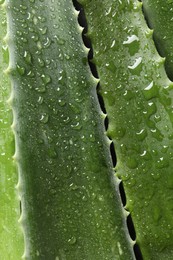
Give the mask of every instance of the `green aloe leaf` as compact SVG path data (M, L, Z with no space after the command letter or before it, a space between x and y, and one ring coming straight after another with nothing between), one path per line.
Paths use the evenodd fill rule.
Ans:
M127 203L126 207L131 213L135 228L137 237L137 241L143 254L144 259L172 259L173 251L173 220L172 216L173 204L173 176L172 172L173 158L173 115L172 111L173 99L173 86L168 79L165 72L163 64L164 60L158 55L152 39L152 31L147 27L146 22L143 16L141 3L137 1L93 1L81 0L87 18L89 30L88 35L90 37L94 51L94 59L99 74L101 87L100 92L103 97L109 120L109 124L107 133L113 140L117 157L116 175L123 180L124 187L127 198ZM156 10L159 14L159 3ZM154 10L156 0L152 5ZM158 35L160 32L162 28L159 28Z
M16 189L17 181L17 174L16 167L11 157L14 155L14 137L11 129L12 119L12 112L10 106L7 102L10 96L11 91L9 78L4 74L4 70L7 69L9 61L8 55L8 51L7 46L3 38L6 34L6 19L4 10L0 9L0 22L1 20L0 29L0 76L1 80L0 85L1 90L0 93L0 242L0 259L7 260L16 259L20 259L23 252L23 235L19 226L18 221L20 217L20 203L17 197Z
M54 1L36 1L7 0L6 5L8 24L10 63L9 72L11 76L12 86L12 104L14 116L13 128L15 133L16 143L16 149L15 158L17 162L19 171L19 189L22 205L22 214L21 219L25 240L25 246L24 259L89 259L134 259L134 254L132 248L133 244L127 231L126 222L126 214L122 206L118 189L118 179L114 177L112 162L109 152L109 141L104 134L103 115L99 107L96 92L96 86L97 80L92 77L87 60L87 49L83 44L81 34L82 30L79 26L77 19L78 14L75 10L72 2L68 0Z
M87 61L88 50L84 45L82 38L82 30L78 22L78 13L70 0L27 0L6 0L4 5L6 9L8 25L6 26L4 11L0 10L0 41L2 47L0 51L1 100L0 105L0 135L1 139L0 154L1 171L0 176L1 203L0 214L1 232L0 259L23 259L78 260L127 260L136 259L133 248L134 242L130 237L126 222L128 213L123 208L119 192L119 181L123 182L127 203L125 207L131 214L135 229L137 242L145 260L173 259L173 220L172 216L173 184L172 166L173 162L173 115L172 111L173 101L172 95L173 87L165 72L164 59L157 54L156 46L162 56L166 56L166 69L170 80L172 76L172 46L171 41L172 1L152 1L144 0L144 10L147 21L154 30L155 48L152 32L147 25L142 10L142 3L136 0L101 1L80 0L87 18L88 33L94 52L94 62L98 71L100 81L100 94L103 98L108 117L108 129L105 135L104 120L106 115L101 111L97 96L96 87L99 81L93 77ZM117 158L117 163L114 172L110 150L110 141L108 137L113 140ZM14 137L11 130L11 123L15 138L15 153L14 158L18 167L19 179L12 157L14 153ZM22 210L19 223L20 207L15 188L17 181ZM12 122L12 113L7 102L10 93L13 112L13 125ZM7 31L9 54L3 39ZM10 81L6 74L10 75L12 86L11 92ZM20 229L22 225L23 235Z
M155 1L143 0L144 13L145 13L148 24L154 29L154 38L155 42L161 56L166 57L165 65L167 73L170 79L173 80L173 52L172 35L173 13L173 1L171 0L164 0L166 1L161 0Z

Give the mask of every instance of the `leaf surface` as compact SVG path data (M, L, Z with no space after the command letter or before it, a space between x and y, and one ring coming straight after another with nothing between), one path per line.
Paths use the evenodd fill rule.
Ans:
M107 135L113 140L117 157L116 175L123 180L127 201L126 208L130 211L135 228L138 243L142 252L144 259L172 259L173 251L173 220L172 216L173 204L173 173L172 169L173 163L173 115L172 111L173 99L173 86L167 77L163 66L164 60L158 55L152 39L152 31L147 27L146 22L143 16L141 3L137 1L94 1L80 0L85 12L88 23L88 32L94 51L94 61L97 67L99 75L101 88L100 91L104 100L109 122ZM157 1L153 1L153 8L155 8L154 3ZM159 13L159 4L157 7Z
M173 1L171 0L163 0L153 1L143 0L143 2L144 12L148 23L151 28L154 29L154 40L160 54L161 55L166 58L165 65L166 71L170 79L173 81L173 49L172 38L173 10Z
M77 21L77 14L71 1L65 0L55 1L45 0L15 1L7 0L7 9L10 39L9 43L11 70L11 77L13 85L13 100L14 126L16 141L16 159L18 163L20 178L19 189L22 200L22 222L25 238L25 259L82 259L94 260L107 259L134 259L132 243L128 234L125 221L126 217L122 207L119 195L117 178L113 176L112 162L109 153L109 143L104 133L103 116L100 110L96 93L96 81L91 75L87 60L87 51L82 42L81 31Z
M14 137L11 129L12 119L12 114L10 106L7 102L10 96L10 81L8 77L4 72L7 69L9 61L7 45L3 39L6 34L6 16L4 11L1 6L1 0L0 2L0 22L1 20L0 29L0 79L1 77L0 86L0 149L0 242L0 259L6 260L13 259L20 259L23 253L23 235L19 227L18 222L20 215L20 203L16 193L17 177L17 172L16 167L11 157L14 155Z

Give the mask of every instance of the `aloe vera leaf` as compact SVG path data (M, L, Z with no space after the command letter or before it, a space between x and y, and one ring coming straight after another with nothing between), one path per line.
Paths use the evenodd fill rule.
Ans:
M150 27L154 29L154 37L155 43L158 49L160 54L164 57L166 57L165 65L166 69L166 71L170 79L173 80L173 49L172 38L173 40L172 34L173 12L173 1L171 0L163 0L153 1L143 0L144 13L145 13L148 22L150 26Z
M91 75L87 61L87 50L83 45L80 28L77 21L77 14L71 1L65 0L58 1L38 0L33 1L7 0L6 4L8 23L10 62L10 71L13 88L13 98L14 128L16 140L16 150L15 157L18 164L20 178L19 189L22 202L22 214L21 221L25 238L25 259L95 259L134 259L131 240L128 234L125 222L126 217L122 207L118 191L118 181L113 175L112 163L109 153L109 142L104 133L103 120L96 96L96 81Z
M20 204L17 195L15 187L17 184L17 173L15 165L12 159L14 152L14 137L11 129L12 117L12 113L9 105L7 101L10 95L10 83L9 78L5 75L3 71L7 69L9 61L8 56L8 50L3 38L6 34L6 20L5 13L2 9L0 4L0 71L0 76L1 80L0 85L1 90L0 93L0 170L0 235L0 259L7 260L20 259L23 253L23 235L21 230L19 227L18 220L20 216Z
M90 37L94 51L94 60L97 67L100 79L101 91L109 119L108 134L113 140L117 157L116 175L123 180L127 201L126 208L130 211L135 228L138 243L142 252L144 259L172 259L173 251L173 220L172 216L173 206L173 173L172 169L173 165L173 120L172 105L173 87L166 75L163 64L164 60L157 53L152 37L152 32L148 27L142 13L142 5L137 1L94 1L80 0L85 12L88 23L88 36Z

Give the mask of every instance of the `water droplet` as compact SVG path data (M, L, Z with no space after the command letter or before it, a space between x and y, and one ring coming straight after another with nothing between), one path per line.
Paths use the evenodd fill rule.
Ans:
M145 160L151 160L152 158L151 154L147 151L145 150L139 155Z
M95 142L95 136L92 134L89 135L90 139L91 142Z
M17 70L21 76L25 74L25 70L26 71L24 67L23 67L18 64L17 65Z
M127 160L126 164L128 168L133 169L137 168L138 165L138 161L134 158L131 158L127 159Z
M32 62L32 58L31 54L27 51L25 51L24 54L24 58L28 64L31 64Z
M38 22L38 20L36 16L35 15L33 18L33 22L36 26Z
M127 40L122 43L124 44L130 44L135 41L139 41L139 38L135 35L131 35L133 36L128 36L128 39Z
M60 45L64 45L65 43L65 41L61 38L56 35L53 37L58 41L56 42Z
M156 104L153 102L149 102L148 104L148 108L147 113L148 111L148 116L150 116L156 113L157 109Z
M111 47L112 49L115 45L115 41L114 39L111 45Z
M169 165L169 161L165 158L164 157L160 157L156 162L156 168L161 169L167 167Z
M111 12L112 8L110 6L108 10L106 10L105 15L106 16L108 16Z
M87 201L87 197L86 196L82 196L82 200L85 201Z
M108 136L112 136L110 137L114 139L114 138L119 140L120 139L124 137L126 132L126 128L118 126L116 126L116 128L110 125L109 126L109 127L107 132Z
M70 60L71 57L67 54L64 54L64 55L66 59L66 60Z
M59 99L58 102L58 104L62 107L66 105L66 101L61 99Z
M82 127L78 121L76 124L72 124L71 127L76 130L80 130Z
M68 243L72 245L76 243L76 241L77 241L75 237L74 236L72 237L68 240Z
M47 123L49 119L49 115L45 113L43 113L40 118L40 121L45 124Z
M43 97L39 96L38 101L39 104L42 104L43 102Z
M156 128L153 128L149 131L151 131L153 137L157 139L158 141L162 141L164 137L164 136L160 131L160 130Z
M134 97L134 93L130 90L125 90L124 95L123 93L124 98L128 101L132 99Z
M135 186L136 184L136 179L132 177L128 180L127 184L131 187L131 188Z
M41 75L42 80L46 85L51 82L51 77L48 75L42 74L44 75Z
M156 85L154 85L153 80L143 91L143 93L146 99L149 100L154 97L157 97L158 93L158 89Z
M70 190L74 191L78 189L79 188L76 184L72 183L70 185Z
M40 50L43 48L41 42L39 41L37 41L37 48Z
M40 30L43 35L47 33L48 28L46 27L42 27L44 28L40 28Z
M51 41L47 36L46 41L44 44L44 47L47 48L50 46L51 42Z
M127 67L130 69L133 70L135 69L140 65L142 61L142 57L140 57L136 59L133 65Z
M67 124L68 122L69 124L70 119L71 118L67 117L62 121Z
M154 117L154 119L156 123L161 121L161 116L156 114Z
M44 93L46 90L46 89L45 85L43 85L36 87L35 90L40 93Z
M165 144L161 150L162 153L167 153L169 146L166 145Z
M44 59L43 61L41 58L38 58L38 62L40 67L44 67L45 65Z
M141 141L145 139L147 135L147 130L145 129L144 129L140 130L140 131L136 133L137 137L137 139Z
M120 243L118 242L117 241L118 252L119 250L119 255L122 255L123 253L123 251Z

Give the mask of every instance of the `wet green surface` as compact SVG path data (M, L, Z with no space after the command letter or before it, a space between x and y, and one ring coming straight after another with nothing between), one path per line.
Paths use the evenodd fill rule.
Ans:
M11 129L12 119L12 112L10 106L7 102L10 96L11 86L8 76L4 72L5 68L6 70L9 62L7 45L3 39L6 34L6 26L7 28L5 12L0 5L0 79L1 77L0 86L0 242L0 259L7 260L17 259L21 259L24 250L23 247L23 236L22 232L19 227L18 221L20 217L20 207L19 200L16 193L16 187L18 180L16 167L13 161L12 157L14 154L14 137ZM0 0L0 4L2 3Z
M96 92L96 86L97 82L91 75L87 60L87 51L82 42L81 29L78 24L77 15L71 1L65 0L58 1L38 0L26 1L10 0L7 6L10 39L9 44L11 62L10 67L13 86L13 93L14 129L16 137L16 157L19 167L20 178L19 189L22 200L22 225L24 230L26 243L25 254L25 259L52 259L61 260L68 259L89 260L134 259L132 246L126 226L126 217L121 205L119 196L117 179L113 176L112 164L109 152L109 142L104 133L103 117L98 104Z
M173 46L172 42L173 36L172 32L173 24L173 1L171 0L157 0L151 1L147 0L143 0L143 3L144 11L147 21L149 25L154 31L154 37L155 43L158 49L160 54L164 57L166 57L165 65L167 73L170 79L173 81Z
M101 88L100 92L103 97L108 116L109 122L108 130L107 134L113 139L117 158L116 175L123 180L127 201L126 208L130 211L135 227L138 243L142 252L144 259L172 259L173 253L173 220L172 216L173 208L173 108L173 86L167 78L163 65L164 61L158 54L152 39L152 33L149 29L143 16L141 4L137 1L98 1L100 0L93 1L81 0L86 16L88 24L88 32L94 51L94 60L98 70ZM157 10L159 13L159 5L157 5ZM155 9L154 1L152 5Z

